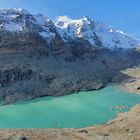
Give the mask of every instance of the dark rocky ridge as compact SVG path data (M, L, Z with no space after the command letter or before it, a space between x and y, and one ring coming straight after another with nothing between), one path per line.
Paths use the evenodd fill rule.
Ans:
M35 17L28 13L22 11L18 11L18 13L14 10L18 16L14 20L12 19L6 18L11 11L0 17L0 22L5 24L1 24L0 37L0 99L5 101L5 104L9 104L21 100L26 100L44 96L58 96L72 93L81 91L96 90L102 88L111 83L119 83L131 78L121 73L120 71L126 68L132 67L140 64L140 52L136 49L122 49L118 48L114 49L111 49L104 47L99 37L94 33L95 46L91 44L88 40L82 37L78 37L68 42L63 41L63 39L57 30L53 22L49 20L45 20L45 24L43 25L40 24ZM10 22L17 24L21 24L24 22L23 27L21 31L7 31L6 26L4 29L4 26L7 22L11 24ZM42 31L48 34L49 38L44 37L40 34Z
M45 56L31 55L24 53L1 53L0 59L2 60L0 64L1 68L0 69L0 99L5 100L5 104L12 103L19 100L24 100L31 99L44 96L58 96L72 93L81 91L96 90L102 88L110 83L118 83L122 82L131 78L121 73L120 70L140 64L139 56L137 56L137 62L136 59L128 53L120 54L107 50L95 50L96 53L86 53L79 57L73 55L73 61L67 61L60 55L54 55Z

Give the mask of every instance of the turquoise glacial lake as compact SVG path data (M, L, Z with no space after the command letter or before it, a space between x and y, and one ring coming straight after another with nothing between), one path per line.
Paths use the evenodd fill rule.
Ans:
M96 125L98 124L102 124L106 122L115 117L118 112L125 112L130 110L130 108L139 103L140 103L140 95L127 93L117 89L116 87L109 87L98 91L82 92L79 94L73 94L65 96L59 97L49 97L41 98L29 101L17 103L13 105L4 106L0 106L0 128L64 128L68 127L69 128L71 127L78 128ZM119 109L114 108L117 106L125 106L125 108Z

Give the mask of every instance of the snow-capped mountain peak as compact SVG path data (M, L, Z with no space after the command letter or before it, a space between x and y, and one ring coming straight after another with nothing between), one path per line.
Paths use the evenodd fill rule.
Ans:
M48 17L41 15L43 14L33 15L31 14L25 10L21 8L15 8L11 9L4 9L0 10L0 32L11 33L34 33L39 35L40 36L49 43L55 39L56 39L56 36L62 41L67 45L70 46L69 44L74 41L78 39L83 39L88 42L89 42L91 46L96 47L107 47L112 49L117 48L133 48L137 47L140 43L140 41L134 38L119 30L117 30L110 26L105 23L97 21L92 20L87 16L85 16L80 19L72 19L66 16L60 16L56 18L58 19L54 22L50 19Z
M22 8L9 8L7 9L0 9L0 13L7 16L10 15L12 16L13 15L28 14L31 14L29 12Z
M61 16L63 17L58 17L57 22L56 20L55 24L58 29L58 31L64 40L66 42L70 42L68 41L73 40L77 38L84 38L89 41L92 45L95 45L95 40L96 36L94 30L94 24L88 17L84 17L80 19L71 19L65 16Z
M46 39L48 43L52 40L55 35L53 31L53 28L55 28L52 21L48 18L40 14L36 15L33 15L28 12L25 10L21 8L14 8L12 9L5 9L0 10L0 31L5 32L18 33L22 32L23 33L29 33L34 32L39 34L44 38Z
M112 29L114 28L110 26L105 23L101 22L95 22L95 31L97 35L98 36L100 37L103 44L103 46L111 48L132 48L136 47L140 44L140 40L138 40L128 35L122 31L120 30Z
M103 22L95 21L91 20L90 18L86 16L80 19L71 19L65 16L63 16L58 18L55 24L58 28L58 30L60 33L65 42L69 41L69 39L73 40L78 37L79 38L84 38L89 41L92 45L96 46L95 40L96 42L97 37L99 37L99 39L102 43L103 46L106 47L114 49L115 48L132 48L137 47L140 43L140 41L134 38L119 30L117 30Z

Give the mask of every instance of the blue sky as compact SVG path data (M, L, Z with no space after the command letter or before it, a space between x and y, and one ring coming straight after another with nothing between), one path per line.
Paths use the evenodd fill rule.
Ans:
M7 8L18 7L23 8L34 14L41 13L48 16L50 18L54 19L58 16L61 16L66 15L72 18L79 18L83 16L88 16L94 20L98 20L103 21L111 25L116 28L128 33L133 36L139 38L140 38L140 0L0 0L0 8Z

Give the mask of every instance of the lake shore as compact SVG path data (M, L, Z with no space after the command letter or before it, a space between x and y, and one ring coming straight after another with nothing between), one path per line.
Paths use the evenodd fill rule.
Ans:
M133 68L127 69L121 72L126 75L131 77L131 80L126 82L122 84L120 85L122 86L120 86L122 90L127 91L131 93L140 94L140 67L137 67Z
M139 126L140 118L140 104L137 104L136 106L132 108L129 112L123 113L119 113L116 118L111 120L105 124L81 129L72 129L68 128L64 129L1 129L0 132L0 140L71 140L69 139L76 140L113 140L139 140L140 138L140 124ZM133 93L140 94L139 86L140 78L140 66L136 68L128 69L121 72L123 73L132 77L132 78L133 79L128 82L124 83L119 87L124 90Z
M0 132L0 140L71 140L69 139L76 140L122 140L139 140L140 136L140 124L139 126L140 118L140 104L132 108L129 112L123 113L118 114L116 118L103 125L99 125L97 126L80 129L1 129Z

